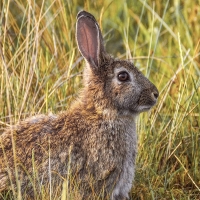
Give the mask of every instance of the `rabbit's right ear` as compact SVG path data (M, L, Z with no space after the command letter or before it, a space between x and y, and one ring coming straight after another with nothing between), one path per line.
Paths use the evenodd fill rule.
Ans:
M97 22L96 21L93 15L85 11L80 11L77 16L76 35L78 46L80 51L83 56L91 66L96 68L100 66L104 51L103 40L103 38Z

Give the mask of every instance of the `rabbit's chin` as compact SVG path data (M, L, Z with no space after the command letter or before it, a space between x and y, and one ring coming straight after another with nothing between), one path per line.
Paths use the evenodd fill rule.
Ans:
M152 105L142 105L144 106L139 106L137 109L138 114L139 113L148 111L154 106Z

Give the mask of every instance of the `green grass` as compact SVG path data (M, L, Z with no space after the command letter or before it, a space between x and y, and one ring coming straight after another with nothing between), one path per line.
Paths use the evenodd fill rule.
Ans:
M189 200L200 199L200 92L200 4L199 0L155 1L146 0L109 1L49 0L38 1L12 0L2 0L0 6L0 134L7 127L28 116L38 113L58 112L67 108L76 97L81 86L82 70L85 64L76 46L75 33L76 14L79 10L84 9L92 13L98 20L105 38L107 51L120 58L131 59L140 70L156 85L160 92L159 102L150 112L140 115L137 124L139 143L136 174L133 188L130 194L131 199L146 200L162 199L167 200L174 199ZM60 186L51 193L44 193L37 199L77 199L68 196ZM11 198L4 195L5 199Z

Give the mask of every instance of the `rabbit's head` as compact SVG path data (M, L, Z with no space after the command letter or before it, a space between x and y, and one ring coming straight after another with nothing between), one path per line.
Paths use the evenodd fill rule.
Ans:
M84 73L85 85L85 101L91 99L96 107L107 110L112 109L121 114L137 114L141 112L149 109L156 104L157 99L159 95L157 88L130 62L129 61L112 58L105 50L103 43L103 38L98 24L94 17L89 13L85 11L80 11L77 16L77 21L76 34L78 46L81 53L87 62L88 64L86 68ZM89 104L92 102L86 102Z

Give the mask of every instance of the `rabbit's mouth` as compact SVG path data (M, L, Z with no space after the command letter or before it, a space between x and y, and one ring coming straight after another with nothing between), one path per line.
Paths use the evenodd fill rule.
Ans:
M157 99L156 98L152 99L154 98L144 98L142 95L139 99L137 109L136 107L137 112L144 112L149 110L157 103Z
M143 91L138 101L138 105L137 108L139 109L136 109L140 112L148 111L149 110L156 104L158 99L159 93L157 89L152 90L154 91L145 90Z

